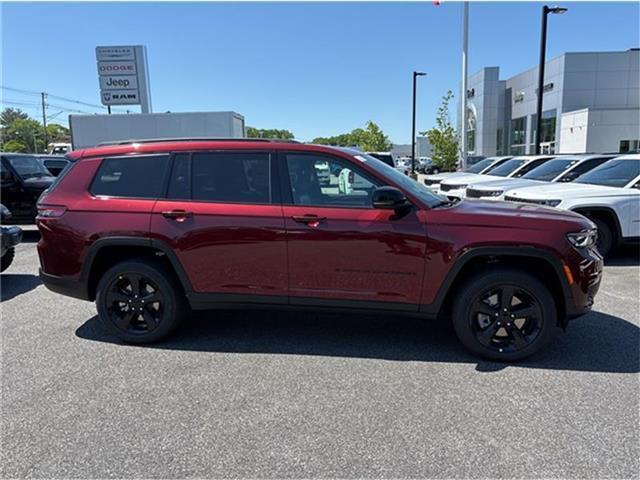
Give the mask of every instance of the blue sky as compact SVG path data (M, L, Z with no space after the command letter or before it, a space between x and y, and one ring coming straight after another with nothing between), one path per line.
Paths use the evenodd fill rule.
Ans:
M440 98L449 88L457 93L460 77L461 3L444 2L439 6L426 3L52 3L1 4L2 55L2 85L26 90L43 91L95 104L99 102L94 46L141 44L147 45L154 111L186 111L231 110L244 114L248 125L265 128L287 128L304 140L341 133L363 126L368 119L378 122L395 143L409 143L411 122L411 72L415 69L427 71L428 76L419 80L418 130L432 127ZM470 7L469 74L484 66L500 66L503 79L537 64L541 3L472 3ZM549 17L548 59L566 51L610 51L639 47L639 3L564 3L570 10L565 15ZM34 103L37 97L3 90L3 100ZM93 112L97 109L56 101L61 105ZM37 115L36 105L24 106L31 115Z

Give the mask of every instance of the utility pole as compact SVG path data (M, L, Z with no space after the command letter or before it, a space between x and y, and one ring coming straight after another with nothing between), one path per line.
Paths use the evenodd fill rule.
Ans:
M48 136L47 132L46 113L46 103L45 105L46 94L45 92L41 92L42 114L42 118L44 134L45 148L45 152L48 147Z
M418 76L424 76L427 74L423 72L413 71L413 94L412 125L411 150L411 174L414 179L416 178L415 167L415 158L416 136L416 80Z
M460 141L461 143L459 167L461 171L466 167L467 155L467 98L467 63L468 41L468 18L469 6L468 1L463 1L463 25L462 58L462 69L461 92L461 128Z

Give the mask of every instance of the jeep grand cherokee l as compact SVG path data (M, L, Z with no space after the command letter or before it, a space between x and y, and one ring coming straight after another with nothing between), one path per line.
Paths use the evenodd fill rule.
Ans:
M570 318L589 311L601 280L602 260L595 248L595 225L579 214L538 206L468 200L450 202L380 161L359 151L278 141L166 140L96 147L69 154L76 160L41 198L38 209L40 276L50 290L96 303L100 319L124 341L138 343L158 341L175 329L191 309L255 305L380 311L451 319L461 342L474 353L497 360L517 360L539 350ZM340 192L335 185L323 185L318 178L317 162L328 162L330 170L347 168L374 187Z

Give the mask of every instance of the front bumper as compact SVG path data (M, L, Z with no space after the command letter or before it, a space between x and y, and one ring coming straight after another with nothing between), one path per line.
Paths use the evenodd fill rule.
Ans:
M602 256L594 248L590 248L575 252L576 261L572 262L571 272L574 278L574 282L571 286L573 301L571 306L567 308L567 316L570 318L584 314L590 311L594 303L596 294L599 290L601 284L604 264Z
M1 227L1 237L0 235L1 251L3 255L6 250L17 245L21 242L23 234L22 229L16 226L10 227Z

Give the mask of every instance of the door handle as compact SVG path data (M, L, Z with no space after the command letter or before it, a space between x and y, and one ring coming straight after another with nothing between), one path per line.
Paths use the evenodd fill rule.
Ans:
M294 216L290 217L296 222L313 226L317 226L321 222L326 220L326 217L322 217L315 215Z
M187 218L193 217L193 213L189 211L176 209L178 210L164 211L162 212L162 216L166 218L173 219L179 221L183 221Z

